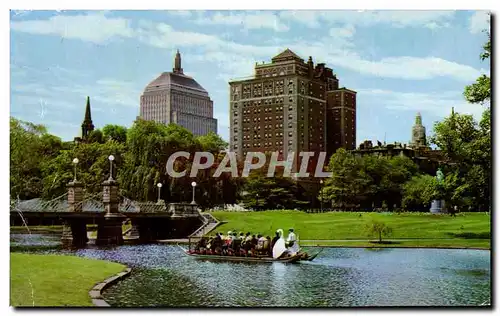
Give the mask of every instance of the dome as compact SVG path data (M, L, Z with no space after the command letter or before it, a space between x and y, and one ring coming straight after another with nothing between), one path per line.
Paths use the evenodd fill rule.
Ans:
M183 74L168 72L164 72L145 87L144 92L159 91L169 89L173 87L178 86L190 89L196 90L205 94L208 94L206 90L194 79L190 77Z

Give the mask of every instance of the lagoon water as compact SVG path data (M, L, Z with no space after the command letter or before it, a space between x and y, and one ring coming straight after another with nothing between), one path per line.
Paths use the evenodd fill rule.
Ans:
M443 249L392 249L326 248L314 261L295 264L274 263L270 264L231 263L198 260L184 255L178 247L169 245L128 245L117 247L97 247L93 246L75 251L62 250L59 246L59 236L36 234L11 234L11 251L32 251L75 255L84 257L116 261L130 266L133 270L132 274L104 292L104 297L112 306L121 307L159 306L172 307L208 307L212 306L273 307L345 307L368 306L476 306L490 301L491 278L490 263L490 251Z

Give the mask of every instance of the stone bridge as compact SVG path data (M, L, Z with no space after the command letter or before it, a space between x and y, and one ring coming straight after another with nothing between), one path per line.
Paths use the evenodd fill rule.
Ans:
M118 183L111 178L103 182L103 192L84 197L83 183L74 180L67 184L68 192L58 198L48 201L37 199L11 202L10 213L10 219L11 225L50 225L63 224L62 240L64 245L78 247L83 247L88 243L87 224L97 224L96 245L120 245L124 243L122 225L126 222L132 223L128 233L129 238L144 243L160 239L177 238L184 238L191 234L204 225L206 221L200 213L196 204L180 203L166 203L162 199L156 202L142 202L132 201L119 194Z

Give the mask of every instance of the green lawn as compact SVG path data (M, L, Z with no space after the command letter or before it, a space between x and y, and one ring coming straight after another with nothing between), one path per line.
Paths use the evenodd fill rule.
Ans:
M375 242L367 241L335 241L303 242L299 243L301 247L314 246L343 247L352 247L375 248L390 247L395 248L399 247L404 248L462 248L485 249L490 249L490 239L462 239L456 238L454 239L426 239L404 240L400 241L396 240L391 240L391 242L386 244L384 243L380 244Z
M490 225L491 219L489 215L484 213L461 213L454 217L443 214L417 213L369 213L347 212L335 212L310 214L298 211L265 211L261 212L215 212L211 213L219 220L228 222L217 227L217 231L226 232L230 230L257 233L273 236L276 229L282 228L286 234L288 229L293 227L301 240L335 240L358 239L366 240L374 238L366 234L365 225L373 219L383 222L392 228L393 232L388 239L417 239L413 241L407 241L388 246L410 246L435 247L441 246L471 247L479 245L489 248L490 244ZM345 243L341 245L355 245L354 242Z
M26 306L93 306L88 293L95 284L123 270L126 266L116 263L98 260L93 260L70 256L10 253L10 305L15 307Z

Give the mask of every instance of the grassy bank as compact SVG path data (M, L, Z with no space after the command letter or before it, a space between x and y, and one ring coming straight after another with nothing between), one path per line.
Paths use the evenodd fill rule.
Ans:
M98 260L93 260L70 256L48 255L42 255L10 253L10 305L15 307L26 306L92 306L88 291L97 283L104 280L108 277L121 271L125 268L122 264Z
M361 241L357 240L353 241L348 240L336 241L332 240L310 241L303 241L299 244L302 246L317 246L340 247L351 247L374 248L382 248L386 247L397 248L451 248L490 249L490 240L484 239L470 239L464 240L456 238L458 239L425 239L403 240L392 239L386 243L379 243L375 241Z
M293 227L301 240L315 240L309 245L336 246L367 246L372 245L368 240L373 238L366 233L366 224L373 220L381 221L391 227L393 232L387 239L400 239L404 240L381 246L398 247L469 247L490 248L490 215L483 213L461 213L454 217L443 214L417 213L372 213L340 212L320 213L310 214L298 211L266 211L262 212L216 212L212 213L218 220L228 222L218 226L217 231L226 232L230 230L257 233L273 236L276 229L281 228L286 232L289 228ZM334 242L329 242L325 240L339 240ZM355 241L346 241L350 239Z
M64 226L60 225L55 225L53 226L27 226L29 227L29 231L33 233L35 232L40 233L57 233L62 232ZM10 231L14 233L24 233L28 232L28 228L24 226L10 226Z

